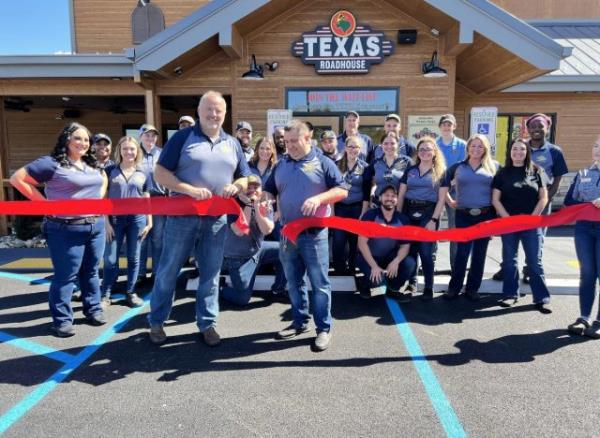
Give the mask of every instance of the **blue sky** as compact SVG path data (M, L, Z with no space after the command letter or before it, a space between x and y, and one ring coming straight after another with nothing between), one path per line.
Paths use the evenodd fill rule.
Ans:
M69 0L0 0L0 55L35 54L50 54L60 52L71 52Z

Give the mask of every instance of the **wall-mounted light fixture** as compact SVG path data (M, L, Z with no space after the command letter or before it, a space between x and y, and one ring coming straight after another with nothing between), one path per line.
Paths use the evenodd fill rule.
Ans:
M246 72L242 75L242 78L248 80L264 80L264 70L265 66L270 72L275 71L278 67L278 63L275 61L271 63L257 64L255 55L253 53L252 57L252 61L250 65L250 70Z
M437 55L437 51L434 51L431 60L427 61L422 64L422 72L424 77L433 78L441 78L447 76L447 71L444 69L439 67L439 63Z

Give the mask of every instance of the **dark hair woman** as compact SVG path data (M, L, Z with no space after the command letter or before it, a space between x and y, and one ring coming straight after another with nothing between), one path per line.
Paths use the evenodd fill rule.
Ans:
M54 270L54 275L50 286L49 303L53 321L52 329L58 337L68 337L74 335L71 301L75 283L78 279L82 294L83 312L87 320L93 325L101 325L106 323L100 302L100 292L98 270L99 263L104 251L105 235L104 216L82 215L61 215L59 216L46 216L43 225L43 231L47 241ZM104 197L107 185L107 179L103 171L97 168L97 162L90 146L90 131L79 123L71 123L64 128L59 135L57 143L51 155L42 157L17 170L10 179L11 184L30 200L87 199L98 199ZM45 183L45 197L35 186Z
M548 202L548 197L543 170L533 164L531 148L525 140L518 139L508 148L505 163L505 167L497 172L493 181L492 202L499 217L507 217L521 214L534 215L540 215ZM501 235L502 245L503 295L498 304L503 307L510 307L517 303L519 296L518 253L519 242L523 247L529 272L531 288L535 305L538 310L543 313L550 313L549 303L550 295L545 281L542 260L543 237L542 229L534 229L505 234Z

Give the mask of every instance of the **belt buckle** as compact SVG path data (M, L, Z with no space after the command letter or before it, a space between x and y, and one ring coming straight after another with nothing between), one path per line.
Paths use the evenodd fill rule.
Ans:
M479 216L482 212L483 211L479 208L471 208L473 209L469 209L469 214L472 216Z

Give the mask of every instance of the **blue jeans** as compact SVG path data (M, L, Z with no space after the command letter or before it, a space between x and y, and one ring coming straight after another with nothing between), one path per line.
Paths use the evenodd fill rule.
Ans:
M582 221L577 221L575 227L575 246L580 268L580 275L579 298L581 316L589 319L591 315L596 293L596 283L600 278L600 222ZM600 307L599 307L597 319L600 320Z
M169 317L172 307L178 274L193 248L197 267L199 272L199 280L196 295L196 314L197 326L202 332L215 325L219 311L218 294L219 276L223 258L224 241L226 228L226 215L217 217L209 216L168 216L164 229L164 241L169 243L163 247L162 261L155 272L155 280L150 303L151 309L148 319L151 326L163 324Z
M163 247L163 238L166 221L167 216L159 215L153 215L152 218L153 224L152 228L145 239L141 243L140 262L139 277L144 278L147 272L147 261L149 253L148 248L149 244L151 246L152 266L152 272L156 274L162 253Z
M288 283L293 320L293 326L297 328L305 326L310 319L309 308L309 298L312 309L317 332L325 331L329 332L332 326L331 307L331 287L328 275L329 262L328 229L309 229L298 236L297 243L294 244L282 236L280 243L280 258ZM312 287L309 295L304 274L308 274Z
M519 298L518 252L519 242L521 242L525 254L526 262L529 270L530 284L534 303L542 302L547 303L550 301L550 294L545 282L545 278L542 263L543 236L542 231L540 228L501 235L502 243L502 269L504 278L503 283L503 297L508 298Z
M333 266L337 274L346 273L346 261L351 275L353 275L356 264L357 248L357 243L358 235L337 229L333 229L332 251L333 259ZM361 202L350 204L337 203L335 206L335 216L345 218L358 219L362 210L362 200ZM348 247L348 254L346 257L346 244Z
M435 242L412 242L410 248L410 256L414 259L415 263L414 269L410 276L410 282L416 285L417 283L418 256L419 256L422 267L424 278L424 287L427 289L432 289L434 282L434 264ZM416 226L424 228L431 219L431 214L427 214L419 220L415 220L411 219L409 225ZM439 228L436 224L436 229Z
M400 262L398 269L398 275L394 278L388 279L384 275L379 283L372 282L370 279L371 272L371 268L361 254L357 257L357 265L360 271L364 274L365 278L368 283L370 288L374 288L379 287L385 284L389 288L394 291L398 291L410 277L416 267L416 263L414 258L408 255ZM397 249L385 257L374 257L379 267L385 269L388 265L397 255Z
M77 280L82 293L83 314L87 317L103 312L100 303L100 285L98 273L99 263L104 252L105 240L104 218L100 216L94 224L70 225L44 220L43 231L47 241L54 270L54 274L49 291L49 304L54 326L59 327L73 323L74 318L71 303L72 294Z
M488 244L491 238L483 238L472 241L458 243L456 257L452 271L451 279L448 288L448 292L460 292L462 288L466 272L469 256L471 256L471 261L470 268L465 287L465 290L469 292L478 292L481 285L484 270ZM456 209L456 228L464 228L495 218L495 211L492 209L486 213L483 213L477 216L472 216L468 213Z
M224 257L223 267L228 269L232 287L224 287L221 291L221 296L226 300L239 305L246 305L250 300L252 294L257 273L261 266L267 264L271 264L275 266L275 280L271 288L272 290L281 291L285 289L286 285L286 279L279 258L279 242L263 241L259 250L253 257Z
M106 249L104 255L104 272L102 286L102 296L110 297L112 289L119 273L119 252L125 239L127 243L126 249L127 261L127 292L133 292L140 267L140 256L141 242L140 233L146 225L146 215L129 215L127 216L116 216L111 218L111 225L113 226L114 234L112 241L106 243Z

